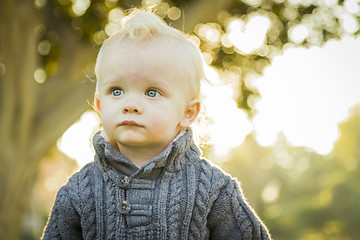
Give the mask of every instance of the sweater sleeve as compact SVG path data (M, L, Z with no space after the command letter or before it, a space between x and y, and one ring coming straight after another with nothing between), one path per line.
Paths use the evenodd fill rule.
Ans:
M43 235L42 239L46 240L49 239L83 239L82 234L80 223L80 217L78 213L72 203L67 188L67 186L63 186L58 192L52 211Z
M236 180L231 179L223 189L221 189L217 198L214 202L208 217L208 226L210 230L210 239L241 239L245 240L250 239L263 240L267 240L271 239L269 234L265 226L257 216L245 200L241 192L240 187Z

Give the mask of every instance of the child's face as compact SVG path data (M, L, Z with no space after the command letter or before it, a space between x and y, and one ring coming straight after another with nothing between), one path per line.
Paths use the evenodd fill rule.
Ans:
M134 44L127 44L120 49L110 46L105 50L98 76L100 83L98 100L96 99L101 116L103 128L110 142L119 148L126 147L137 147L142 148L147 147L164 150L179 132L190 125L188 105L191 99L189 95L189 82L187 77L185 60L180 57L181 53L165 44L161 46L152 44L145 47L140 47Z

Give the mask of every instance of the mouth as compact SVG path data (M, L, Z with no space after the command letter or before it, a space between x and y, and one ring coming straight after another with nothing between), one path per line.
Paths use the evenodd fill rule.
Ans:
M136 121L125 120L119 124L121 125L119 126L136 126L140 127L141 125L135 122Z

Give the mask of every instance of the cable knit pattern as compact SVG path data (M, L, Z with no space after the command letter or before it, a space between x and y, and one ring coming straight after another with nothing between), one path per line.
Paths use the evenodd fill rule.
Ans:
M95 233L96 228L94 228L93 222L96 222L95 213L94 195L93 188L94 180L93 169L86 169L86 171L79 172L79 175L77 185L79 186L78 189L82 189L86 190L77 194L82 198L80 198L82 209L82 215L87 217L85 218L81 218L81 223L83 230L83 235L84 239L92 239L96 237L96 231Z
M104 206L107 210L106 218L104 219L106 222L106 228L109 232L108 233L108 239L115 239L116 219L117 215L118 217L117 210L116 191L115 189L116 185L107 183L109 184L105 184L105 198L109 200L108 201L104 201L108 205ZM108 182L110 181L109 179Z
M239 229L243 232L243 239L252 239L252 232L253 228L250 225L249 217L248 215L241 205L241 200L239 195L236 195L232 184L231 183L229 190L228 195L229 193L229 197L232 201L231 200L232 207L234 210L234 214L238 224Z
M208 210L207 203L209 199L209 192L211 188L211 168L209 168L203 164L198 164L197 179L197 189L195 199L194 212L194 216L190 225L190 232L193 239L204 239L204 234L206 234L206 211Z
M179 235L179 229L178 227L180 223L179 222L181 218L180 216L183 209L180 204L182 200L181 195L183 188L183 174L178 173L180 174L173 174L173 176L171 180L170 181L171 186L173 186L173 191L169 191L169 209L167 214L168 218L168 239L176 239Z
M98 133L94 135L93 142L96 153L95 162L90 163L69 179L68 183L59 190L50 217L43 235L43 239L122 239L127 240L134 239L138 240L153 239L197 239L271 239L266 228L244 199L238 183L228 175L218 168L212 165L205 159L200 158L201 153L192 140L192 132L189 130L172 142L165 151L129 176L122 175L121 168L114 169L106 162L114 160L126 165L130 162Z

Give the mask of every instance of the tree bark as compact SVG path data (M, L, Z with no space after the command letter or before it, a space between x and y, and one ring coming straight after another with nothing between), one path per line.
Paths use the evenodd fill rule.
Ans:
M72 67L60 68L58 74L49 78L44 84L38 84L34 79L34 73L39 65L39 56L37 52L38 38L34 30L44 19L43 11L36 9L33 1L15 0L4 0L0 9L0 145L0 239L18 239L21 229L21 219L28 206L28 201L41 158L55 145L57 140L70 125L79 118L81 114L91 107L86 99L91 102L95 84L85 77L84 70L95 58L96 53L90 44L78 40L70 27L66 26L59 30L63 49L59 64L63 66L65 61Z

